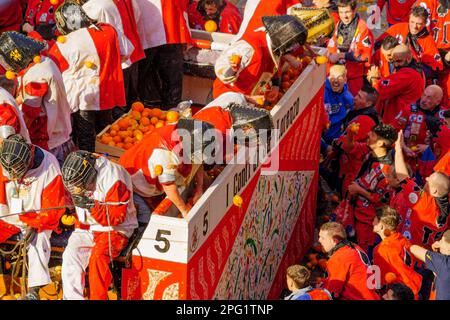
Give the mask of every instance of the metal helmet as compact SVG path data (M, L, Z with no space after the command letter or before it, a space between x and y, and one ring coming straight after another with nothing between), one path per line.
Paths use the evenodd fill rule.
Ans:
M216 141L216 131L214 126L208 122L197 120L184 118L180 118L176 126L178 135L181 137L183 149L183 156L189 156L191 161L196 164L201 163L211 163L214 155L205 154L205 149L210 145Z
M33 154L33 148L31 144L28 144L24 138L18 134L15 134L3 140L3 144L0 153L0 162L3 168L8 174L11 180L20 180L25 174L30 166Z
M283 15L279 16L263 16L262 21L271 40L274 54L281 56L288 52L293 47L296 45L304 45L307 39L308 31L300 19L290 15Z
M274 127L272 117L269 111L260 108L256 108L232 103L227 106L227 108L231 115L233 122L232 128L238 136L236 138L240 141L245 141L247 138L250 141L256 141L260 136L262 130L266 130L267 135L270 136L271 131Z
M328 9L322 8L300 7L293 7L290 14L300 19L308 31L308 36L306 42L309 44L314 44L319 43L325 39L331 36L334 30L335 26L335 22Z
M95 164L97 157L93 154L89 152L79 150L81 151L76 151L69 154L62 165L61 172L64 185L71 194L78 194L88 190L95 183L97 176L97 171L95 168Z
M0 64L7 70L13 71L17 73L28 67L33 60L34 57L40 54L40 53L45 47L44 43L33 39L15 31L8 31L0 34Z
M83 28L90 26L93 22L88 16L81 6L77 2L73 1L66 1L61 5L59 6L55 12L55 16L56 24L58 30L61 34L65 35L77 30Z

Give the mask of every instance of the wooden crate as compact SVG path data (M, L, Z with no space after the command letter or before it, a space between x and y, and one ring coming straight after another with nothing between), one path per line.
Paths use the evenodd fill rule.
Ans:
M118 160L120 157L125 151L125 149L122 149L115 146L111 146L104 144L99 141L99 138L110 129L112 125L108 125L97 135L95 145L95 149L96 153L106 154L105 155L112 160ZM112 124L115 124L121 119L129 115L131 111L128 113L123 115Z

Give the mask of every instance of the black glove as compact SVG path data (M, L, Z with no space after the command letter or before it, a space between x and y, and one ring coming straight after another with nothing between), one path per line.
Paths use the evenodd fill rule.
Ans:
M75 206L78 207L86 209L90 209L95 206L95 201L85 196L77 195L73 195L72 198Z

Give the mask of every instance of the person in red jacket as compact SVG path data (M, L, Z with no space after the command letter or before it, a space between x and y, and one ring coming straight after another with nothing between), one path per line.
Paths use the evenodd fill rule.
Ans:
M6 31L20 31L23 20L22 8L21 4L21 0L5 0L0 2L0 34Z
M64 185L71 196L75 207L76 223L77 227L71 234L63 254L62 274L63 290L63 299L68 300L83 300L84 279L86 268L89 267L89 288L91 300L107 300L107 294L112 277L109 265L120 253L125 247L134 230L138 225L133 198L131 178L125 169L119 165L110 161L105 157L90 153L86 151L77 151L70 154L65 161L61 169Z
M396 46L399 44L397 39L390 35L384 38L379 49L375 51L374 55L373 64L379 68L381 77L386 78L390 76L391 74L395 72L395 69L393 61L394 55L393 57L393 52Z
M450 2L446 0L418 0L416 4L425 8L430 14L428 25L429 30L433 33L434 39L444 64L444 70L440 76L440 83L444 90L444 95L446 98L443 105L450 108L450 33Z
M293 265L288 267L286 271L286 280L288 289L291 291L291 294L284 298L284 300L332 300L331 294L328 290L320 288L315 288L310 285L310 280L311 274L309 270L305 267L300 265Z
M408 22L410 11L416 0L405 0L401 1L397 0L377 0L377 5L380 9L380 13L386 5L386 18L389 26L402 22Z
M377 42L381 41L388 35L396 37L400 44L405 44L409 46L415 59L422 64L425 72L426 78L430 83L434 80L438 80L438 74L443 68L443 63L435 42L432 35L429 32L426 26L429 15L426 9L420 6L414 6L411 10L409 17L409 22L399 23L391 27L377 39Z
M38 292L40 288L52 282L48 266L51 250L50 238L53 230L60 233L59 222L65 211L65 191L58 162L52 154L36 146L29 144L20 135L16 134L3 140L3 144L0 153L0 231L0 242L4 242L13 235L22 233L22 235L32 231L35 235L29 246L27 255L29 267L28 272L28 284L29 292L24 299L31 300L39 300ZM22 214L26 211L36 211L33 213Z
M407 157L408 164L413 168L420 177L424 178L428 176L432 173L432 168L436 161L428 161L426 165L420 162L420 156L424 154L428 148L432 146L431 138L437 135L443 122L441 102L443 97L443 91L438 85L430 85L424 91L423 95L418 103L407 106L397 115L394 127L398 130L402 129L404 131L405 143L405 147L404 151Z
M218 28L217 32L227 33L232 34L237 34L239 30L240 26L242 22L242 18L240 13L236 6L226 0L200 0L196 9L200 13L203 18L199 21L196 22L199 24L196 29L205 30L204 26L207 21L212 20L217 24Z
M374 248L373 255L373 264L379 267L381 272L381 287L391 283L386 280L386 274L393 273L396 277L395 282L405 283L413 292L416 300L419 298L419 293L422 282L422 278L418 273L414 271L414 261L409 250L410 242L396 230L400 222L400 217L396 210L388 206L377 209L377 214L373 223L373 231L381 237L381 242Z
M447 153L441 157L441 158L437 164L435 165L434 170L436 172L440 172L445 174L448 176L450 176L450 151L447 151Z
M381 300L374 290L377 288L368 288L370 282L368 281L370 261L366 254L361 248L347 240L347 235L342 224L334 222L329 222L322 225L319 232L319 242L329 257L327 264L326 271L328 276L325 280L324 287L332 294L333 299L342 300Z
M357 0L339 0L337 3L340 20L337 24L333 36L328 43L329 61L333 64L338 63L345 64L348 72L348 83L350 92L355 96L363 86L365 75L372 62L372 58L374 41L373 35L364 20L360 18L356 11L357 5Z
M265 27L257 31L245 34L239 41L235 42L222 52L215 64L215 72L217 77L213 85L213 97L216 98L222 94L231 91L240 93L251 96L260 95L266 95L267 100L271 100L277 97L281 83L279 65L282 56L289 53L305 43L307 36L307 30L302 22L298 18L288 15L281 16L267 16L262 19L264 23Z
M25 16L25 22L22 27L22 30L27 33L31 33L33 31L37 31L43 39L50 40L56 38L56 29L55 12L59 5L62 4L63 0L28 0L27 9Z
M378 104L377 111L385 124L395 124L395 118L404 107L416 102L422 95L425 85L425 81L421 67L413 59L410 49L405 45L399 45L393 50L394 60L395 72L386 78L382 78L380 70L376 66L372 66L368 73L367 78L372 85L380 93L380 99Z
M438 162L443 156L445 156L450 149L450 110L446 110L441 113L444 119L444 123L440 127L437 133L433 135L432 142L432 149L437 158Z

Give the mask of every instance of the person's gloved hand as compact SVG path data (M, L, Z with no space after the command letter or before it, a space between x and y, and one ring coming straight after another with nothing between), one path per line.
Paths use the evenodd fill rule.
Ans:
M368 59L367 58L363 59L361 59L361 56L356 57L353 51L348 51L350 52L345 53L345 60L348 61L359 62L364 63L368 61Z
M79 195L73 195L72 198L75 206L78 207L85 209L91 209L95 204L95 200L89 198L85 196Z

